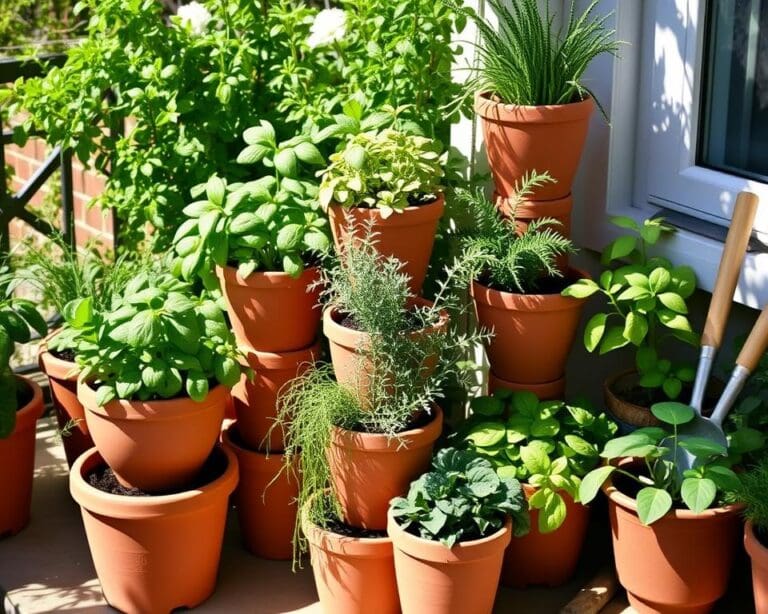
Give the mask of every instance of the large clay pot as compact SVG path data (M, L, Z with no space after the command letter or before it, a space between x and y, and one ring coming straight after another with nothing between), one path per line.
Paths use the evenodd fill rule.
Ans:
M187 397L147 401L113 400L103 407L98 406L95 389L81 379L78 386L78 396L86 411L86 420L96 447L122 484L153 493L181 489L198 473L217 441L230 391L226 387L219 385L212 389L203 401L196 402Z
M243 374L240 381L232 390L235 414L238 421L238 430L244 442L249 448L276 451L284 449L284 437L283 428L274 426L279 412L278 395L286 384L300 375L316 360L320 357L320 345L318 341L311 347L297 351L276 353L259 351L242 347L247 365L254 371L252 380Z
M215 587L227 512L228 500L238 481L237 461L231 451L217 448L211 460L222 466L218 476L209 483L186 491L160 496L122 496L104 492L88 484L87 476L105 463L95 448L86 452L75 463L70 474L70 489L72 496L81 507L83 521L94 565L106 600L112 607L127 613L169 612L180 607L192 608L206 600L212 593Z
M443 414L439 406L433 405L434 418L425 426L405 431L394 437L383 434L367 433L346 430L337 427L332 430L330 446L327 453L333 488L341 506L344 521L354 527L377 530L384 530L387 525L387 512L390 500L407 492L410 482L429 468L434 443L442 432Z
M77 396L77 380L79 373L79 369L76 363L63 360L49 351L45 341L40 347L38 357L39 365L48 377L50 391L59 429L63 431L62 440L68 465L71 467L78 456L94 445L89 433L85 417L84 409Z
M403 614L490 614L493 608L505 549L510 542L512 526L510 519L501 530L485 538L459 543L450 549L438 542L420 538L402 529L390 513L387 530L394 546L396 578Z
M502 583L507 586L518 588L534 585L558 586L566 582L572 577L577 565L586 534L589 520L589 507L576 503L566 492L560 492L566 504L567 513L564 523L555 531L548 533L542 533L538 530L539 510L530 509L530 532L522 537L513 537L505 552L502 573ZM537 491L536 487L524 483L523 487L527 500Z
M538 384L555 381L563 377L567 358L574 340L585 300L553 294L530 295L497 291L474 280L471 291L478 323L483 328L493 332L493 337L485 344L491 370L499 378L519 384ZM574 279L589 277L583 272L571 268L571 275Z
M302 529L309 544L313 573L322 611L327 614L398 614L400 610L394 567L392 542L388 537L376 538L359 538L344 536L325 530L309 522L305 513L302 519Z
M0 439L0 494L0 536L19 533L29 522L35 457L36 423L43 413L44 407L42 390L34 381L18 376L20 399L27 402L17 410L15 427L10 436Z
M395 257L403 263L402 271L410 276L410 289L414 295L420 295L429 264L438 222L443 213L445 206L444 196L441 192L433 203L417 206L409 207L384 219L379 209L356 207L343 207L337 204L331 204L329 208L329 216L333 236L337 251L343 249L351 229L353 236L363 236L370 230L374 235L372 239L378 252L385 256Z
M533 392L541 400L560 400L564 398L565 392L565 378L564 376L552 382L548 382L536 384L522 384L514 382L509 382L498 377L491 371L488 372L488 390L489 394L493 394L497 390L522 391Z
M571 219L573 204L573 199L571 193L560 199L540 201L525 200L513 206L516 199L505 198L494 192L493 199L497 207L506 219L514 219L516 223L516 231L522 234L532 221L547 217L557 219L561 224L553 228L561 235L569 238L571 234Z
M751 558L753 589L756 614L764 614L768 613L768 550L758 538L755 534L752 522L748 521L745 526L744 533L744 544L747 552Z
M227 310L238 345L265 352L287 352L305 349L316 340L322 312L319 305L320 287L313 284L319 281L319 268L308 267L297 279L282 272L254 272L244 280L233 267L217 267L216 271L227 306Z
M249 449L240 440L239 423L232 423L223 431L223 443L235 453L238 460L240 478L235 500L243 542L247 550L262 558L277 560L287 560L293 557L293 539L297 515L296 503L299 488L297 471L285 469L283 453L275 452L267 453Z
M602 487L609 500L609 514L612 532L615 563L619 581L627 591L630 604L640 614L662 613L669 614L696 614L709 612L726 591L741 529L740 514L744 506L734 505L707 510L700 514L684 509L676 509L649 526L643 525L638 518L635 500L622 492L610 480Z
M487 157L493 177L496 190L501 196L507 198L514 195L516 183L526 174L534 170L540 172L548 171L556 181L536 188L530 198L537 201L561 199L571 193L573 181L580 161L588 130L589 121L595 105L591 97L579 102L561 105L527 106L503 104L492 99L485 93L478 93L475 98L474 110L481 118Z

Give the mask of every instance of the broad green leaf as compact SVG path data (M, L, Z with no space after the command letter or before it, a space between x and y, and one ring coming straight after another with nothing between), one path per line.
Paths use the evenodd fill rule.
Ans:
M230 388L234 386L240 381L241 371L238 362L230 357L225 356L223 357L217 357L214 361L214 372L217 379L220 383Z
M726 447L717 442L705 437L700 437L681 435L679 438L679 445L689 451L690 453L698 458L705 458L713 456L726 456L728 452Z
M300 276L304 269L304 264L300 256L296 254L284 254L282 260L283 270L292 277L296 278Z
M650 409L654 416L663 422L672 425L680 425L685 424L693 420L695 413L693 409L688 405L682 403L670 401L671 402L665 402L653 404Z
M343 153L344 160L354 169L359 171L363 169L367 156L365 149L359 145L350 145Z
M577 435L571 434L567 434L564 438L566 444L580 456L590 457L594 457L598 456L598 452L595 446L587 441L583 438Z
M589 320L585 328L584 337L584 345L588 352L592 352L596 349L602 338L606 328L606 323L608 315L604 313L597 313Z
M608 464L597 468L588 473L582 480L579 489L579 501L586 505L596 497L602 486L608 478L617 468Z
M132 319L117 326L108 335L116 341L138 348L150 346L159 337L161 324L159 318L153 311L148 309L137 313Z
M645 338L648 331L648 323L645 317L638 313L632 311L628 313L625 321L625 325L623 333L624 338L627 339L635 345L639 346Z
M671 510L673 501L669 493L662 489L651 487L645 487L639 491L636 498L638 517L643 524L649 525L663 517Z
M540 533L550 533L561 527L566 518L567 510L564 500L558 493L550 491L549 495L544 506L539 513L538 526Z
M486 448L494 446L501 442L505 438L506 430L503 424L496 422L483 422L473 427L465 438L470 441L476 446L480 448Z
M671 329L687 332L691 332L692 330L689 321L684 315L675 313L673 311L664 309L666 310L659 310L659 319L663 325Z
M304 228L299 224L288 224L280 229L277 235L276 242L277 249L282 252L290 252L297 249L301 244Z
M196 371L191 371L187 374L186 385L186 389L187 393L192 400L199 402L203 401L208 394L209 389L208 380L202 372Z
M580 279L563 290L561 295L581 299L587 298L599 290L598 286L594 281L587 279Z
M473 414L484 416L501 416L504 412L504 403L497 398L484 396L485 397L476 397L471 400L470 405Z
M626 229L639 231L640 227L635 220L627 216L613 216L609 219L611 223L618 227L624 228Z
M325 160L324 158L316 146L308 142L302 142L297 144L294 150L298 159L305 163L320 166L325 165Z
M65 305L63 315L67 323L72 327L76 329L81 328L91 320L93 312L93 297L85 297L87 298L75 299Z
M656 294L662 293L669 285L672 279L670 272L664 268L660 267L656 267L649 275L649 282L651 291Z
M96 402L99 407L103 407L116 398L116 393L114 388L110 386L102 385L96 391Z
M662 387L665 394L669 399L674 400L678 398L682 390L682 382L675 377L666 377L663 382Z
M550 460L543 446L539 445L542 442L534 441L527 445L520 448L520 452L521 458L525 466L531 473L542 474L546 474L550 467Z
M611 326L603 338L600 347L599 354L603 355L621 347L628 345L630 341L624 337L623 328L618 326Z
M254 143L244 148L238 155L236 161L240 164L246 165L255 163L263 159L272 149L270 146L259 143Z
M623 258L631 254L637 246L637 238L633 236L623 236L612 242L603 252L603 262L607 264L614 260Z
M664 292L656 296L664 306L677 313L682 314L687 314L688 310L684 300L680 295L672 292Z
M712 480L721 491L726 492L737 492L741 487L741 481L736 473L732 469L718 465L709 465L704 468L704 476Z
M636 359L635 361L638 371L643 372L652 370L656 368L657 362L658 360L656 351L650 347L645 346L638 348L636 355Z
M715 499L717 491L717 486L711 479L705 478L685 478L682 483L681 488L681 497L688 508L696 513L701 513L710 507Z
M222 179L215 175L211 176L206 185L206 194L209 201L213 204L219 206L223 205L226 185Z
M654 453L657 449L656 441L644 433L640 434L635 432L627 435L609 440L605 445L601 454L602 458L611 459L629 457L639 457L643 458Z
M296 177L297 173L297 156L293 149L284 149L277 152L274 159L274 164L276 169L282 176L289 177Z
M274 145L275 141L275 133L274 129L270 123L262 119L259 126L250 127L245 130L243 134L243 139L246 143L251 145L253 144Z
M533 393L529 391L516 391L512 394L511 401L511 407L514 412L532 418L538 416L539 401L538 397Z

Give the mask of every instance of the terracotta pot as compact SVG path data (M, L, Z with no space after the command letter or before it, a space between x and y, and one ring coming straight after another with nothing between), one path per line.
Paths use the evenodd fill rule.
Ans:
M515 195L515 185L525 174L535 170L541 172L548 171L557 183L546 184L534 190L531 199L536 201L562 199L570 193L586 139L590 118L595 105L591 98L570 104L538 106L521 106L496 102L483 93L478 93L475 98L474 110L481 118L487 157L497 193L506 198Z
M493 331L493 338L485 345L491 369L496 376L507 381L522 384L538 384L555 381L563 377L566 362L577 331L584 300L554 294L528 295L498 291L473 281L471 292L479 325L485 329ZM573 278L588 278L587 273L571 268L570 273Z
M433 203L406 208L401 213L394 213L386 219L381 216L380 210L360 207L352 207L346 208L336 204L331 204L328 211L333 236L337 251L343 248L351 229L354 236L364 236L369 229L376 234L373 238L377 251L387 257L392 256L403 262L403 271L410 276L410 287L413 294L419 296L429 264L438 222L443 213L445 206L444 196L441 192Z
M510 519L501 530L488 537L460 543L449 549L438 542L420 538L402 529L390 514L387 530L393 542L396 577L403 614L491 614L493 607L505 549L510 543L512 524Z
M340 325L342 315L337 307L330 307L325 310L323 317L323 331L329 342L331 359L338 382L355 392L362 406L367 409L370 404L368 400L373 366L365 354L370 347L370 334ZM408 333L414 338L435 334L444 334L449 322L448 313L442 310L439 322L432 327ZM426 378L431 374L437 363L437 355L432 359L426 360L422 370ZM415 298L411 303L421 306L429 306L433 303L422 298Z
M558 586L568 581L574 574L585 538L589 520L590 508L575 502L566 492L560 492L566 504L567 514L565 520L559 529L549 533L541 533L538 529L539 510L530 510L531 531L523 537L513 537L505 552L502 573L502 583L507 586L518 588L534 585ZM527 500L539 489L528 484L522 484Z
M291 352L272 353L243 348L248 366L253 370L254 376L251 381L244 373L240 381L232 390L235 412L238 422L238 430L244 442L249 448L279 451L284 449L283 428L277 427L270 432L278 416L278 395L286 384L303 373L316 360L320 357L320 341L308 348Z
M660 426L660 422L651 412L649 408L626 401L616 392L618 385L638 377L636 371L630 369L619 373L606 379L603 384L604 401L608 410L616 419L622 427L623 432L631 431L637 428L649 426Z
M159 496L120 496L98 490L88 483L87 476L104 463L96 449L91 449L76 461L70 474L70 492L81 508L84 526L94 565L106 600L112 607L127 613L169 612L180 607L195 607L207 599L215 587L227 512L228 497L236 486L238 477L237 461L231 451L217 448L215 452L222 466L222 474L206 485L182 492Z
M376 538L357 538L339 535L312 524L305 515L302 519L302 529L309 544L312 568L321 608L325 614L398 614L400 610L394 567L392 542L388 537Z
M36 421L43 415L44 407L42 390L35 382L18 375L19 388L26 386L26 404L17 410L15 429L7 438L0 438L0 495L2 502L0 506L0 536L16 534L28 525L30 518L32 489L35 457Z
M125 485L137 487L146 492L158 492L181 489L196 476L216 443L220 432L229 390L221 385L214 387L202 402L196 402L187 397L140 402L136 401L115 400L100 408L96 400L96 393L88 383L80 380L78 387L78 396L86 411L86 421L95 444L103 458L113 470L118 480Z
M488 391L490 395L497 390L524 391L533 392L541 400L560 400L564 398L565 394L565 378L564 376L552 382L548 382L539 384L521 384L513 382L509 382L498 377L491 371L489 371L488 378Z
M756 614L764 614L768 613L768 550L757 537L754 532L754 527L751 521L747 521L744 531L744 542L745 548L751 559L753 588L755 606Z
M71 467L78 456L94 445L89 433L85 417L84 409L77 396L77 380L79 373L79 369L76 363L63 360L57 357L48 350L47 341L51 335L40 345L38 357L39 367L44 371L48 378L53 407L56 415L59 430L66 431L61 437L68 465Z
M287 352L305 349L315 341L318 332L321 314L319 303L320 286L309 289L311 285L319 280L319 268L310 266L296 279L283 272L254 272L244 280L233 267L217 267L216 271L227 306L227 310L238 345L265 352Z
M612 531L614 555L619 582L626 588L630 604L638 613L693 614L709 612L726 591L741 528L740 516L743 506L734 505L707 510L700 514L684 509L676 509L649 526L643 525L638 518L635 500L619 491L610 480L602 487L609 500L609 514Z
M298 495L298 473L284 470L284 456L280 453L265 453L249 449L240 441L239 423L232 423L223 432L223 443L237 455L240 479L235 495L235 501L243 542L247 550L262 558L277 560L287 560L293 557L293 539L296 520L296 502Z
M354 527L378 530L386 529L389 502L392 498L405 495L412 480L429 469L434 442L441 435L443 420L442 410L434 404L434 417L426 426L402 432L399 437L352 431L334 427L331 436L331 444L327 453L333 487L341 506L344 521Z

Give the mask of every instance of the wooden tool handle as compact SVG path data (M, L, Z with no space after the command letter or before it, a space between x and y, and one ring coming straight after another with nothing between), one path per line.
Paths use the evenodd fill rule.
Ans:
M758 319L754 325L737 359L737 364L745 368L751 373L755 368L768 347L768 306L762 310Z
M757 196L751 192L741 191L738 196L735 205L731 224L728 232L721 259L701 341L702 345L712 346L718 349L721 345L723 334L744 258L748 241L751 233L759 201Z

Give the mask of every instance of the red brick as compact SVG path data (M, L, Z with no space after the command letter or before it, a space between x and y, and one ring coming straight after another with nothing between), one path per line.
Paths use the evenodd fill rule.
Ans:
M84 173L85 188L84 193L93 197L98 196L103 193L105 188L106 178L95 170L89 170Z

